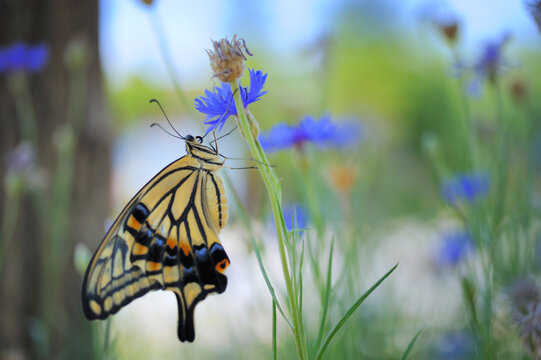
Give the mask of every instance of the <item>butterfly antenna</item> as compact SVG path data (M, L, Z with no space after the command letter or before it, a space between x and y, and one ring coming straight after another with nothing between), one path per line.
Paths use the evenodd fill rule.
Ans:
M236 124L235 127L231 130L225 134L220 136L214 140L209 143L211 144L217 142L217 140L219 140L229 135L235 131L238 127Z
M216 145L216 154L219 154L217 141L216 137L215 130L213 132L214 142Z
M230 108L234 95L238 90L239 89L235 89L235 90L232 95L230 99L226 110L225 111L220 117L216 123L216 124L220 124L219 123L228 112ZM201 138L205 138L204 137L209 134L207 133Z
M231 157L227 157L224 155L220 153L218 153L218 155L225 159L230 160L238 160L253 161L264 166L271 167L276 167L276 165L271 165L256 159L252 158Z
M169 119L168 118L163 108L160 103L157 99L152 99L148 102L150 103L154 102L158 105L161 110L163 114L170 126L173 130L181 139L185 139L173 126ZM163 127L162 128L163 130Z
M175 138L182 139L182 140L185 138L183 138L171 133L161 126L161 125L157 123L153 123L149 126L152 127L157 126L161 129L166 133L171 136Z
M221 165L224 167L232 170L241 170L252 169L257 170L258 168L254 166L244 167L230 167L225 165Z

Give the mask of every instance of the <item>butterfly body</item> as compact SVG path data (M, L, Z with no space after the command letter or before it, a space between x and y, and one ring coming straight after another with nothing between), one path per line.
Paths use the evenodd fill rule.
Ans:
M222 181L216 173L223 165L216 150L201 144L191 136L186 136L186 146L187 154L166 167L144 186L126 206L113 224L90 262L83 284L83 308L87 319L104 319L132 301L152 290L160 289L173 291L177 297L179 315L178 336L181 341L193 341L195 336L193 320L195 306L209 294L224 292L228 283L224 272L229 264L229 259L218 238L219 231L227 223L227 201Z

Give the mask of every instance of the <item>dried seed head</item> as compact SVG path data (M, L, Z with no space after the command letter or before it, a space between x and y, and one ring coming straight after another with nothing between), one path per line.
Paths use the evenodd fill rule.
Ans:
M449 45L454 46L458 37L458 35L459 25L457 21L451 21L447 23L441 23L439 24L439 28L442 33L449 44Z
M150 6L151 5L154 3L154 0L142 0L143 3Z
M238 79L242 76L244 69L244 61L247 60L245 54L252 56L247 47L244 39L237 39L235 34L230 42L227 38L216 41L212 41L214 50L206 50L210 60L212 69L214 73L214 77L218 77L220 81L229 83Z
M510 85L510 90L513 101L518 105L523 104L528 98L528 88L525 82L519 79L515 79Z

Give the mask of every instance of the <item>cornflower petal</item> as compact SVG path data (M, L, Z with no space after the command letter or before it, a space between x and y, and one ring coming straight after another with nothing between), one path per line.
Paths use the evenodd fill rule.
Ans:
M26 47L22 42L18 42L9 48L7 48L6 57L7 71L14 71L23 70L25 65Z
M472 239L469 233L462 231L454 231L443 234L439 250L437 256L438 264L445 266L452 266L456 265L474 248Z
M220 87L215 87L213 91L205 90L205 96L198 97L194 101L196 109L200 112L207 115L204 121L205 124L209 126L206 133L216 129L221 130L229 117L237 115L237 110L233 99L233 95L229 83L222 83ZM245 109L250 104L259 100L268 91L262 91L267 77L262 71L249 70L250 78L250 86L248 89L240 87L240 92L244 107Z
M487 194L490 189L490 178L487 172L477 172L473 173L459 174L445 180L442 185L441 189L442 195L447 202L454 205L460 200L464 200L469 203L475 202L478 198Z
M261 99L261 97L267 93L267 91L262 91L267 78L267 74L263 74L261 70L256 71L253 69L249 69L250 81L250 90L247 97L246 101L244 101L245 98L243 97L243 101L245 108L249 104L257 101Z
M49 53L48 48L45 44L41 44L27 49L26 69L31 72L37 72L41 71L46 64L49 58Z
M476 76L473 81L482 83L482 80L487 79L492 82L496 81L498 74L503 66L506 64L502 53L503 47L510 39L511 37L509 33L504 33L500 39L493 41L487 42L484 47L481 56L475 64L474 69ZM475 87L479 86L480 85L475 85Z
M28 46L20 41L10 46L0 49L0 73L23 71L36 72L41 71L46 64L49 58L49 51L47 46L43 44L34 46Z
M284 219L287 231L298 230L305 228L307 224L307 216L305 211L303 207L299 204L288 205L284 206L283 211Z
M320 147L332 146L338 148L352 145L360 140L361 136L361 126L356 123L350 123L336 124L332 122L330 116L324 116L319 120L315 120L312 116L307 116L296 125L289 126L285 123L281 123L273 127L268 133L260 135L260 141L265 150L270 152L285 149L291 147L301 148L307 143L312 143Z
M280 123L275 126L270 130L268 134L260 134L259 140L262 146L266 151L270 152L284 149L290 146L294 141L295 133L295 129L289 125L285 123Z

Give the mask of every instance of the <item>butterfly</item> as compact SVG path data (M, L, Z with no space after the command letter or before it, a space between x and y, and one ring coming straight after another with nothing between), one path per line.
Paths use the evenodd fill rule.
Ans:
M175 293L178 305L178 337L180 341L192 342L195 338L194 323L194 308L211 293L224 293L227 285L227 278L224 273L230 261L218 238L218 232L226 225L228 214L227 201L222 180L215 173L224 165L217 150L202 144L202 137L188 135L183 137L178 134L185 141L187 154L167 166L146 184L127 204L108 231L88 266L83 282L82 297L84 313L88 319L104 319L117 312L128 303L152 290L169 290Z

